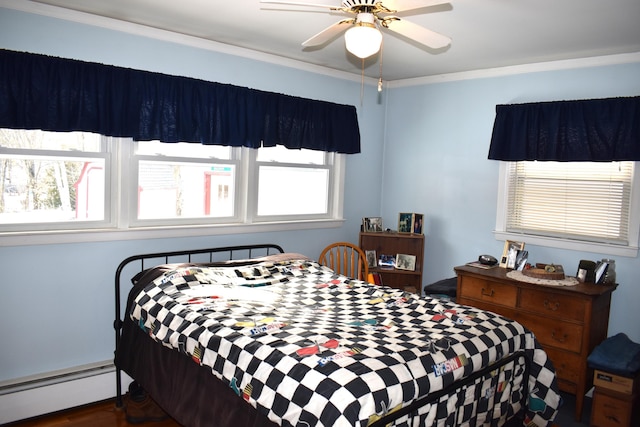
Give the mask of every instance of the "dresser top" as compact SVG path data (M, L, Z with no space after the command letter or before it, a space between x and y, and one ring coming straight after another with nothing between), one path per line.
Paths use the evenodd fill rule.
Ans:
M507 282L522 287L537 289L551 290L565 293L586 295L593 296L597 296L612 292L616 289L618 285L608 285L588 283L579 283L574 286L558 286L535 284L516 280L508 277L507 273L512 270L504 268L498 266L486 269L467 265L454 267L454 271L458 274L463 273L477 276L492 280L496 280L502 282Z

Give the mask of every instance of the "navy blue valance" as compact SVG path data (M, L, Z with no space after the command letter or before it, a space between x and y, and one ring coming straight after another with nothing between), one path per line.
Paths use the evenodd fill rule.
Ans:
M502 105L496 105L496 115L488 158L496 160L513 161L640 161L640 97L620 97L615 98Z
M295 149L302 148L351 154L360 152L360 136L355 107L279 94L230 85L100 64L0 49L0 127L19 129L39 129L51 131L86 131L114 137L130 137L136 140L159 140L165 142L193 142L205 144L251 147L283 145Z

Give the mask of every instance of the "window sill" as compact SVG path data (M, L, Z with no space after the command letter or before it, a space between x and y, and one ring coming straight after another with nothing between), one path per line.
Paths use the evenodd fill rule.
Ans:
M610 244L584 242L566 239L544 237L529 235L516 234L500 231L494 231L495 240L509 240L523 242L527 244L563 249L587 252L591 252L605 255L631 257L636 257L638 253L638 247L614 245Z
M338 228L344 224L344 219L330 219L292 222L278 222L247 224L226 224L202 226L152 227L120 229L84 230L73 231L65 230L56 231L0 233L0 247L70 243L81 243L107 241L142 240L146 239L165 238L199 237L213 235L243 234L331 228Z

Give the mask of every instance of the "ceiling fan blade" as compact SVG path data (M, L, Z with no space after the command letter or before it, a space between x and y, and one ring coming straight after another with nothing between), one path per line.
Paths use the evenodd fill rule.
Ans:
M415 41L425 46L435 49L446 47L451 43L451 39L448 37L408 21L394 17L389 17L382 21L382 25L386 28L390 30Z
M400 12L429 7L444 4L450 3L450 0L381 0L380 2L383 6L392 11L396 12Z
M314 7L325 8L334 10L338 10L342 8L340 8L333 5L316 3L296 2L292 1L276 0L260 0L261 3L270 4L279 4L288 5L301 6Z
M302 43L305 47L322 45L332 39L339 34L347 29L355 23L355 19L346 19L337 22L318 33Z

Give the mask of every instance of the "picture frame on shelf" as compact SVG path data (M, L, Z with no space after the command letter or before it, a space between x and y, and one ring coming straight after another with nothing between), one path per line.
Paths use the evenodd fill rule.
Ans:
M413 219L414 213L404 213L400 212L398 220L398 233L411 233L413 225Z
M503 252L502 256L500 260L500 267L510 269L516 268L516 261L520 252L524 250L525 244L524 242L513 241L511 240L506 240L504 245Z
M396 254L396 269L403 270L415 271L416 265L416 256L407 254Z
M413 214L412 223L412 232L415 234L423 234L423 219L424 215L419 213L415 213Z
M395 257L392 255L382 254L379 256L378 263L378 267L380 268L387 269L391 269L395 268Z
M364 217L363 220L363 232L383 232L383 222L382 217Z
M366 250L365 252L367 263L369 268L373 268L377 267L378 258L375 250Z

